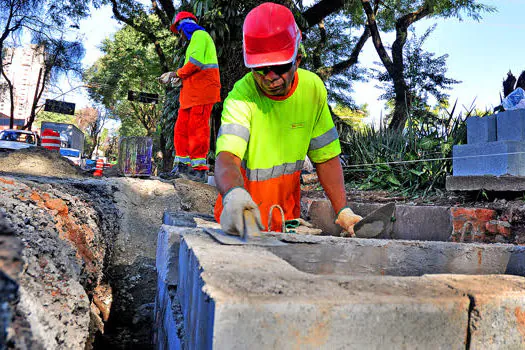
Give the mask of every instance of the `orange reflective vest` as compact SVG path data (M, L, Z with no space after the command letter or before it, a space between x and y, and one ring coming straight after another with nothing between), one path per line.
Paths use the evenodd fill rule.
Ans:
M337 132L333 123L327 102L327 93L323 83L317 75L300 68L296 74L291 93L287 98L270 98L259 90L251 72L236 83L223 104L222 122L217 141L216 153L227 151L239 157L242 161L241 172L244 178L244 185L261 211L262 223L267 226L269 208L276 203L283 208L286 220L300 217L300 175L306 155L315 163L322 163L339 155L341 150ZM281 222L277 211L274 212L271 230L279 230ZM215 218L219 221L222 210L222 199L219 195L215 208Z
M211 37L206 31L198 30L193 33L188 47L186 53L184 66L177 70L177 74L182 80L182 86L180 94L180 108L186 109L198 105L212 104L220 101L220 90L221 86L220 81L218 61L215 46Z

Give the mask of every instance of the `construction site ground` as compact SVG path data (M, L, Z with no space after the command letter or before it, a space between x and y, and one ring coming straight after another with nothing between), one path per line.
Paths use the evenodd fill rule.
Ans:
M7 334L7 349L151 349L153 314L156 284L155 260L157 235L164 211L183 211L212 214L217 194L215 187L182 179L166 181L155 178L134 178L121 176L115 168L99 179L81 170L55 152L35 147L35 149L0 153L0 270L19 284L19 298L11 303L13 310L13 320ZM495 209L499 217L513 224L511 243L525 244L525 203L520 194L496 194L494 198L476 193L448 193L422 198L391 197L387 192L364 192L349 190L347 195L351 201L382 203L394 201L407 204L420 205L463 206ZM303 198L324 198L324 194L315 183L304 187Z

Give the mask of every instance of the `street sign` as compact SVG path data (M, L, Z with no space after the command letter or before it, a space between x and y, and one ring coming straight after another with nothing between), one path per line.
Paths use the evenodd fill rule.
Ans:
M48 99L46 99L44 110L44 111L58 113L63 114L74 115L75 109L75 105L76 104L67 102Z
M131 101L135 101L145 103L154 103L154 104L158 103L159 98L158 94L141 92L138 92L130 90L128 92L128 100Z

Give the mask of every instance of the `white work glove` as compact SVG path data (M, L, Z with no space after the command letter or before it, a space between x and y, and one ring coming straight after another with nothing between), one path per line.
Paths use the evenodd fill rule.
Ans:
M335 222L337 224L343 228L343 232L341 234L342 237L355 237L354 229L354 225L358 222L362 220L362 216L356 215L350 208L346 207L339 211L339 213Z
M229 234L234 235L242 236L244 228L244 211L249 210L253 215L260 230L265 229L261 222L261 218L260 211L248 192L243 187L235 187L228 191L223 198L223 209L220 218L220 222L222 230Z
M167 73L163 73L158 79L160 83L164 84L168 84L172 78L174 73L172 72L165 72Z

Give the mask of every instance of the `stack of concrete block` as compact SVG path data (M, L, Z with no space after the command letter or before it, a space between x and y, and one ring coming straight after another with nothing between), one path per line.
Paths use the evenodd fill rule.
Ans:
M453 176L509 175L518 176L525 176L525 110L515 110L500 113L496 115L481 117L471 117L467 119L467 145L457 145L453 147Z

